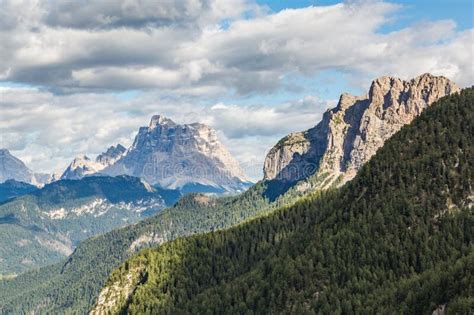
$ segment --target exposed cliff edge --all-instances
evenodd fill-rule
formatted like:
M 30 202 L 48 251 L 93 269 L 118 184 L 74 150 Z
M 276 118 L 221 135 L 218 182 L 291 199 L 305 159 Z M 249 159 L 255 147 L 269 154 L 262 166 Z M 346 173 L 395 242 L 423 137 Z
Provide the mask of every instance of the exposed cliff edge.
M 321 122 L 309 130 L 290 134 L 279 141 L 267 154 L 264 164 L 264 179 L 288 182 L 295 182 L 313 176 L 325 176 L 326 180 L 318 181 L 320 187 L 327 187 L 333 184 L 343 183 L 353 178 L 361 166 L 367 162 L 387 140 L 403 126 L 409 123 L 426 108 L 442 97 L 460 91 L 459 87 L 443 76 L 434 76 L 430 74 L 424 74 L 408 81 L 397 78 L 385 76 L 378 78 L 372 82 L 368 95 L 359 97 L 348 94 L 342 94 L 336 107 L 328 111 L 324 114 Z
M 156 115 L 151 118 L 149 126 L 140 128 L 133 144 L 123 156 L 114 163 L 100 172 L 110 175 L 126 174 L 143 178 L 151 183 L 174 189 L 179 188 L 185 191 L 206 187 L 213 189 L 217 192 L 236 192 L 243 191 L 250 185 L 239 164 L 231 155 L 218 139 L 215 130 L 205 124 L 197 123 L 179 125 L 167 117 Z

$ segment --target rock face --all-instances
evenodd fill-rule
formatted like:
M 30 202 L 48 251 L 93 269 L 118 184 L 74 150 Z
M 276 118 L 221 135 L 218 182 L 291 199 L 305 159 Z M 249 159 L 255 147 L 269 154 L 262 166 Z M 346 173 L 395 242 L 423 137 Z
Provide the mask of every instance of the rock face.
M 111 177 L 107 176 L 93 176 L 77 180 L 60 180 L 45 186 L 41 189 L 36 189 L 32 186 L 22 183 L 8 181 L 0 186 L 0 197 L 16 197 L 0 204 L 0 251 L 2 259 L 0 263 L 0 274 L 22 273 L 31 269 L 55 263 L 71 253 L 74 248 L 85 239 L 126 225 L 135 223 L 160 211 L 165 207 L 173 205 L 181 195 L 178 191 L 162 189 L 155 189 L 141 179 L 128 176 Z
M 107 149 L 107 151 L 97 156 L 96 161 L 97 162 L 103 165 L 108 166 L 114 164 L 117 160 L 121 158 L 124 153 L 126 152 L 126 148 L 120 144 L 115 145 L 117 146 L 112 146 Z
M 113 164 L 122 157 L 122 156 L 126 151 L 125 147 L 119 144 L 116 146 L 112 146 L 107 149 L 107 151 L 98 155 L 95 160 L 91 160 L 90 158 L 85 155 L 81 155 L 77 156 L 67 168 L 61 176 L 60 179 L 80 179 L 86 176 L 95 174 L 104 169 L 104 168 Z
M 28 168 L 23 161 L 14 156 L 6 149 L 0 149 L 0 183 L 4 182 L 11 179 L 17 181 L 27 183 L 38 186 L 41 186 L 51 181 L 51 175 L 45 174 L 35 173 Z
M 227 191 L 240 191 L 245 189 L 247 185 L 247 180 L 237 161 L 233 159 L 230 154 L 218 140 L 215 131 L 207 125 L 196 123 L 180 125 L 167 118 L 156 114 L 151 120 L 149 126 L 140 128 L 133 144 L 123 156 L 113 164 L 104 169 L 102 173 L 113 175 L 124 174 L 144 178 L 147 182 L 170 188 L 185 188 L 191 186 L 200 186 L 213 187 L 218 190 Z
M 347 94 L 341 95 L 338 105 L 324 114 L 321 123 L 306 131 L 290 134 L 278 142 L 268 153 L 264 165 L 264 179 L 270 180 L 297 181 L 315 175 L 329 175 L 327 180 L 323 183 L 325 187 L 340 178 L 342 183 L 353 178 L 360 167 L 370 159 L 383 144 L 389 138 L 404 125 L 409 123 L 426 108 L 442 97 L 461 90 L 446 77 L 424 74 L 413 79 L 406 81 L 392 77 L 381 77 L 373 81 L 367 96 L 358 97 Z
M 15 197 L 34 192 L 38 190 L 39 188 L 33 185 L 28 184 L 23 182 L 21 182 L 11 179 L 10 179 L 1 184 L 0 182 L 0 203 L 2 203 L 7 200 Z
M 94 161 L 85 155 L 79 155 L 74 159 L 61 176 L 60 179 L 73 179 L 75 180 L 80 179 L 88 175 L 91 175 L 96 173 L 105 167 L 105 166 L 100 163 Z

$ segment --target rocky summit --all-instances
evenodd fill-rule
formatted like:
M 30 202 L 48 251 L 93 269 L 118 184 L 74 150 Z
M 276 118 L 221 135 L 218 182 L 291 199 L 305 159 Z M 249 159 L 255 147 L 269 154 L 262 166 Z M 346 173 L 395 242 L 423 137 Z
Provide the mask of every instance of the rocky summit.
M 124 174 L 143 178 L 148 182 L 170 188 L 178 188 L 192 190 L 197 187 L 207 187 L 208 191 L 225 192 L 236 192 L 244 190 L 248 185 L 247 179 L 238 163 L 218 140 L 215 130 L 204 124 L 196 123 L 180 125 L 168 118 L 155 114 L 147 127 L 141 127 L 132 145 L 124 155 L 112 165 L 108 166 L 100 172 L 110 175 Z
M 324 114 L 321 122 L 311 129 L 301 132 L 292 133 L 280 140 L 267 154 L 264 164 L 264 179 L 295 182 L 315 175 L 325 179 L 317 182 L 320 187 L 326 187 L 332 184 L 339 184 L 353 178 L 360 167 L 370 159 L 384 143 L 388 139 L 403 126 L 409 123 L 425 109 L 441 97 L 461 91 L 456 85 L 445 77 L 428 74 L 424 74 L 413 79 L 406 81 L 398 78 L 385 76 L 378 78 L 372 82 L 368 95 L 360 97 L 347 94 L 342 94 L 336 107 L 328 111 Z
M 21 182 L 27 183 L 38 186 L 41 186 L 51 181 L 51 176 L 46 174 L 39 173 L 35 173 L 26 166 L 25 163 L 13 155 L 6 149 L 0 149 L 0 184 L 8 180 L 13 180 Z
M 76 157 L 66 169 L 63 173 L 60 178 L 63 179 L 80 179 L 86 176 L 95 174 L 114 163 L 123 156 L 127 149 L 120 144 L 115 145 L 108 148 L 106 152 L 104 152 L 98 155 L 94 161 L 85 155 L 80 155 Z
M 107 166 L 111 165 L 121 158 L 124 153 L 125 153 L 127 149 L 123 146 L 120 144 L 115 145 L 117 146 L 110 146 L 107 150 L 107 151 L 97 156 L 96 161 L 97 162 L 105 166 Z

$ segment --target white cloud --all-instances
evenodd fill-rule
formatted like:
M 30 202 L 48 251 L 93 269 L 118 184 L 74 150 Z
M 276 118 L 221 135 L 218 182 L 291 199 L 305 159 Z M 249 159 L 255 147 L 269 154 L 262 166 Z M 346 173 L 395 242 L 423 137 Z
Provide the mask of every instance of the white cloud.
M 275 13 L 267 13 L 256 5 L 242 0 L 225 1 L 221 0 L 151 1 L 130 2 L 125 0 L 112 3 L 96 1 L 79 5 L 69 1 L 56 5 L 41 1 L 26 1 L 15 5 L 6 1 L 4 13 L 5 21 L 0 36 L 2 43 L 0 73 L 3 79 L 43 85 L 57 91 L 74 92 L 81 90 L 97 91 L 114 89 L 161 88 L 177 94 L 228 93 L 235 90 L 237 94 L 264 93 L 284 88 L 284 79 L 289 75 L 311 76 L 328 69 L 334 69 L 365 78 L 388 74 L 412 77 L 424 72 L 444 73 L 464 85 L 472 84 L 473 77 L 473 30 L 458 32 L 454 21 L 438 21 L 410 26 L 390 33 L 379 33 L 379 29 L 390 21 L 401 6 L 375 1 L 358 1 L 328 6 L 319 6 L 285 10 Z M 219 27 L 220 23 L 227 20 L 229 27 Z M 254 13 L 251 19 L 244 15 L 249 11 Z

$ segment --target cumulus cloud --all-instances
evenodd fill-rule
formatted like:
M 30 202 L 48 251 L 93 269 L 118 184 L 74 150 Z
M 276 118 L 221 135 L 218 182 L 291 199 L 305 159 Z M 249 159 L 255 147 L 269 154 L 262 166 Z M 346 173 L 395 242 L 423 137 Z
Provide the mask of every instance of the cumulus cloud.
M 5 1 L 0 38 L 2 42 L 0 76 L 4 80 L 18 81 L 42 85 L 61 92 L 98 91 L 159 88 L 182 94 L 196 92 L 249 94 L 271 92 L 285 87 L 284 80 L 288 75 L 311 76 L 328 69 L 335 69 L 360 77 L 373 77 L 387 73 L 407 77 L 426 72 L 444 73 L 464 86 L 473 82 L 473 30 L 458 32 L 454 21 L 438 21 L 410 26 L 388 33 L 380 33 L 379 29 L 389 22 L 400 6 L 388 3 L 371 1 L 357 1 L 328 6 L 315 6 L 270 13 L 245 0 L 122 1 L 55 2 L 32 0 L 21 2 Z

